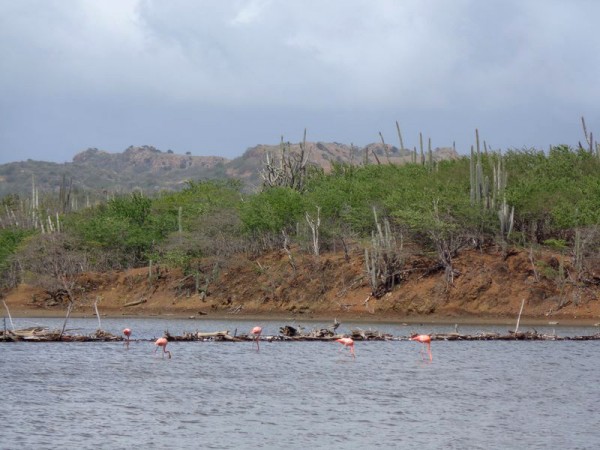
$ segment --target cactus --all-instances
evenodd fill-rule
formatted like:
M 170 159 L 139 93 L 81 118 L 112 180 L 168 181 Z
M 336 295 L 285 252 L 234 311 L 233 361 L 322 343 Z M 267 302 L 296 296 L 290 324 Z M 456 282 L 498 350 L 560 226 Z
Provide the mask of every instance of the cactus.
M 285 143 L 282 136 L 280 146 L 281 154 L 278 161 L 268 152 L 266 152 L 262 170 L 260 174 L 263 179 L 263 187 L 289 187 L 300 192 L 304 190 L 306 179 L 308 175 L 307 171 L 307 167 L 310 156 L 310 151 L 307 151 L 306 138 L 306 129 L 304 129 L 303 141 L 299 144 L 300 150 L 297 154 L 290 151 L 290 143 Z
M 319 236 L 319 231 L 321 222 L 320 215 L 320 208 L 321 207 L 317 206 L 317 215 L 315 220 L 310 216 L 308 212 L 305 212 L 305 218 L 311 229 L 312 233 L 313 249 L 313 254 L 318 257 L 320 253 Z
M 433 169 L 433 156 L 432 149 L 431 138 L 428 138 L 428 167 L 431 172 Z
M 380 137 L 383 147 L 386 157 L 388 164 L 391 164 L 390 156 L 389 154 L 389 150 L 386 144 L 383 136 L 381 132 L 379 132 Z
M 476 149 L 471 145 L 470 166 L 470 199 L 471 205 L 478 205 L 487 210 L 494 210 L 500 199 L 504 194 L 507 184 L 508 176 L 504 166 L 504 159 L 500 151 L 496 153 L 487 154 L 488 148 L 484 140 L 484 146 L 486 154 L 486 160 L 491 162 L 492 180 L 484 173 L 482 157 L 479 147 L 479 133 L 476 128 Z
M 398 250 L 396 241 L 391 231 L 390 223 L 386 218 L 383 222 L 383 226 L 379 223 L 375 207 L 373 209 L 375 224 L 375 229 L 372 233 L 371 246 L 371 250 L 365 248 L 365 263 L 367 272 L 371 286 L 373 296 L 379 298 L 387 292 L 392 291 L 397 283 L 400 279 L 400 270 L 403 264 L 403 259 L 401 255 L 402 245 L 402 240 Z
M 396 125 L 398 137 L 399 137 L 400 149 L 402 153 L 405 151 L 403 140 L 400 128 L 398 121 L 396 121 Z
M 500 222 L 500 232 L 503 240 L 506 241 L 510 235 L 513 228 L 514 220 L 514 206 L 510 208 L 510 210 L 505 198 L 503 198 L 503 202 L 498 213 L 499 218 Z
M 592 154 L 594 153 L 594 143 L 592 131 L 588 133 L 585 121 L 585 118 L 582 116 L 581 118 L 583 131 L 586 141 L 588 147 L 588 151 Z M 580 148 L 584 148 L 581 145 L 580 143 Z

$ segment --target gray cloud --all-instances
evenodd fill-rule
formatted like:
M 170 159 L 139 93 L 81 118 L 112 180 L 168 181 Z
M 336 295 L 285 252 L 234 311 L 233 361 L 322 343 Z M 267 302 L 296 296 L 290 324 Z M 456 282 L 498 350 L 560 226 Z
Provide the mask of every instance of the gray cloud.
M 600 71 L 600 38 L 593 23 L 600 14 L 600 3 L 590 0 L 490 0 L 486 1 L 446 0 L 346 0 L 289 2 L 281 0 L 213 1 L 181 0 L 143 0 L 65 1 L 0 0 L 0 163 L 27 158 L 63 161 L 89 146 L 117 152 L 132 144 L 151 144 L 163 149 L 234 157 L 253 144 L 277 142 L 280 135 L 298 141 L 305 126 L 310 138 L 363 144 L 377 140 L 380 129 L 391 143 L 395 135 L 395 119 L 400 121 L 409 144 L 416 145 L 419 130 L 432 137 L 433 145 L 456 145 L 465 153 L 473 141 L 473 131 L 476 126 L 495 148 L 576 144 L 581 137 L 580 116 L 585 114 L 590 128 L 600 127 L 598 75 Z

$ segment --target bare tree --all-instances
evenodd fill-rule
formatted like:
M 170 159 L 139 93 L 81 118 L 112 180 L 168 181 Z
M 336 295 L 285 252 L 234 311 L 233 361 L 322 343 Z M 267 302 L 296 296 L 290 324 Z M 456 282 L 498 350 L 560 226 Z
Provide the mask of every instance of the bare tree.
M 427 232 L 438 254 L 438 264 L 435 268 L 444 268 L 446 283 L 453 284 L 454 278 L 458 273 L 453 266 L 453 260 L 460 250 L 466 246 L 471 242 L 473 238 L 469 231 L 459 224 L 449 215 L 442 217 L 438 205 L 438 200 L 434 200 L 432 220 L 427 226 L 428 228 Z
M 88 261 L 85 253 L 79 249 L 75 239 L 64 233 L 55 232 L 33 236 L 28 242 L 23 251 L 19 253 L 18 259 L 24 274 L 23 279 L 45 290 L 51 298 L 61 302 L 65 300 L 70 304 L 76 300 L 79 275 L 88 269 Z

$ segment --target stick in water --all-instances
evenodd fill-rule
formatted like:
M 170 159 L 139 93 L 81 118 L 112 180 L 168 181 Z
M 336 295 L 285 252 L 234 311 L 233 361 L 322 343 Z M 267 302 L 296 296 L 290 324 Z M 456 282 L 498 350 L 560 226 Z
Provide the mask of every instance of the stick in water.
M 518 331 L 521 315 L 523 310 L 525 300 L 523 297 L 522 301 L 518 317 L 515 329 L 515 335 Z
M 64 333 L 68 319 L 72 310 L 73 306 L 73 302 L 71 301 L 70 300 L 68 307 L 67 312 L 63 326 L 61 332 L 59 336 L 59 340 L 61 339 Z
M 97 306 L 98 300 L 98 298 L 97 297 L 94 303 L 94 306 L 97 318 L 98 318 L 98 329 L 100 330 L 102 329 L 101 325 L 101 321 Z
M 8 314 L 11 325 L 12 330 L 14 331 L 14 323 L 13 323 L 11 315 L 8 307 L 5 301 L 3 299 L 3 303 L 6 310 Z

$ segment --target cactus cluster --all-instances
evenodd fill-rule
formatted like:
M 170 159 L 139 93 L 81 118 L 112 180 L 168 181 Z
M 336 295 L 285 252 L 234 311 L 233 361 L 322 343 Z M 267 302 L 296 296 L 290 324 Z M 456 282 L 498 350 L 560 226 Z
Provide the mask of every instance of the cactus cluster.
M 373 296 L 379 298 L 388 292 L 392 291 L 401 278 L 401 270 L 403 265 L 402 250 L 402 239 L 399 246 L 398 246 L 395 238 L 392 233 L 388 219 L 384 219 L 383 226 L 379 223 L 375 207 L 373 210 L 376 230 L 372 231 L 371 245 L 371 249 L 365 248 L 365 259 L 366 269 L 369 279 Z
M 488 155 L 488 147 L 484 140 L 484 152 L 485 158 L 482 158 L 482 153 L 480 147 L 479 132 L 476 128 L 475 132 L 476 140 L 475 148 L 471 145 L 470 172 L 470 196 L 471 206 L 479 205 L 482 209 L 492 211 L 497 209 L 499 220 L 499 230 L 502 241 L 505 243 L 511 233 L 514 223 L 514 207 L 509 207 L 506 201 L 505 190 L 507 185 L 508 175 L 504 165 L 504 158 L 500 151 Z M 484 174 L 483 163 L 484 160 L 491 164 L 492 180 Z

